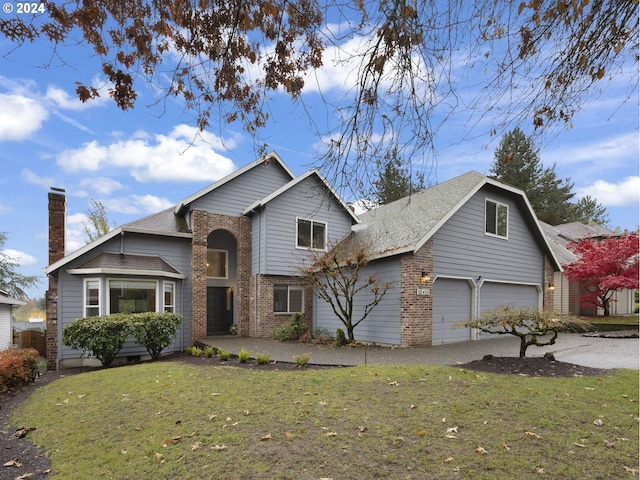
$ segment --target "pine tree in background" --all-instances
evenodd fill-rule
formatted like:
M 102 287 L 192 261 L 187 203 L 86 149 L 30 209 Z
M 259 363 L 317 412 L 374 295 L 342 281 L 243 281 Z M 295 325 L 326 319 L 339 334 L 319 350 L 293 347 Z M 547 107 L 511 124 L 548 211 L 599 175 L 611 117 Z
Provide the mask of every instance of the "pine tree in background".
M 10 296 L 20 299 L 24 299 L 28 298 L 27 289 L 34 287 L 41 281 L 37 276 L 25 276 L 15 271 L 20 267 L 19 258 L 14 257 L 9 253 L 2 249 L 7 241 L 7 234 L 4 232 L 0 232 L 0 290 L 4 291 Z
M 520 129 L 516 128 L 504 135 L 494 154 L 494 162 L 491 166 L 489 171 L 497 180 L 523 190 L 526 194 L 539 220 L 552 225 L 557 225 L 577 221 L 584 223 L 596 222 L 603 225 L 609 222 L 605 208 L 589 195 L 575 203 L 570 202 L 575 195 L 572 191 L 573 185 L 569 178 L 563 179 L 558 178 L 555 171 L 555 164 L 549 168 L 544 168 L 539 157 L 539 150 L 535 146 L 531 137 L 527 137 Z
M 423 190 L 425 189 L 424 180 L 424 172 L 417 173 L 414 180 L 409 167 L 398 154 L 397 149 L 386 153 L 384 160 L 377 163 L 377 179 L 374 183 L 373 190 L 371 194 L 371 203 L 376 206 L 387 204 Z

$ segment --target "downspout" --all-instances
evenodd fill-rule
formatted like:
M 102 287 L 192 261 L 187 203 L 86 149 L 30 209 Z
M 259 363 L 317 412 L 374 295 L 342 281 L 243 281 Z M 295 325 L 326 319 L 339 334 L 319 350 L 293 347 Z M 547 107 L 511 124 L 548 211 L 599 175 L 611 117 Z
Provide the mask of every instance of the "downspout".
M 261 256 L 262 234 L 261 230 L 262 220 L 262 215 L 258 215 L 258 255 L 257 270 L 255 274 L 254 287 L 254 336 L 257 337 L 258 335 L 258 295 L 258 276 L 261 270 Z
M 120 235 L 120 252 L 119 252 L 122 256 L 124 253 L 124 230 L 121 230 Z

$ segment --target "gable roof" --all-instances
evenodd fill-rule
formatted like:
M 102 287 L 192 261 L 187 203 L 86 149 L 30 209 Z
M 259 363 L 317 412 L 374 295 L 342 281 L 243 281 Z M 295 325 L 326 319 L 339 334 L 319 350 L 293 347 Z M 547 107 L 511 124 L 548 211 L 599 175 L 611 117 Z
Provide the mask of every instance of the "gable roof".
M 380 258 L 418 250 L 476 193 L 487 184 L 512 193 L 521 200 L 530 218 L 535 233 L 550 255 L 557 268 L 562 269 L 547 241 L 529 201 L 523 191 L 497 181 L 475 171 L 471 171 L 423 191 L 369 211 L 360 216 L 361 226 L 354 226 L 355 238 L 365 241 L 372 249 L 374 258 Z
M 359 223 L 359 218 L 347 204 L 343 200 L 337 192 L 328 182 L 324 176 L 316 169 L 312 169 L 297 177 L 266 197 L 253 203 L 243 211 L 243 215 L 248 215 L 255 210 L 264 206 L 271 201 L 305 180 L 312 176 L 316 176 L 333 195 L 336 200 L 351 217 L 355 223 Z
M 240 176 L 246 172 L 258 166 L 269 162 L 274 161 L 284 170 L 291 179 L 294 179 L 295 175 L 276 153 L 272 151 L 243 167 L 233 172 L 225 177 L 190 196 L 180 202 L 175 208 L 175 213 L 179 214 L 183 213 L 187 206 L 202 197 L 225 184 Z

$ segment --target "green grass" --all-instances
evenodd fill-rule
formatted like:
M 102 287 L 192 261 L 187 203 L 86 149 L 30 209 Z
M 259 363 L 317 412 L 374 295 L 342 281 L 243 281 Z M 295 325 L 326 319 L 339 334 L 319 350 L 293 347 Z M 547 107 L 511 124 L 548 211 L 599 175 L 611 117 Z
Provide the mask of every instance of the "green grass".
M 39 389 L 12 415 L 13 426 L 36 426 L 29 438 L 46 449 L 59 479 L 95 478 L 116 479 L 164 478 L 337 479 L 355 478 L 432 479 L 634 478 L 625 468 L 637 469 L 639 445 L 638 406 L 639 372 L 619 369 L 604 377 L 564 378 L 536 378 L 478 373 L 454 367 L 360 367 L 321 370 L 267 371 L 161 362 L 102 370 L 63 378 Z M 476 453 L 479 446 L 489 453 Z

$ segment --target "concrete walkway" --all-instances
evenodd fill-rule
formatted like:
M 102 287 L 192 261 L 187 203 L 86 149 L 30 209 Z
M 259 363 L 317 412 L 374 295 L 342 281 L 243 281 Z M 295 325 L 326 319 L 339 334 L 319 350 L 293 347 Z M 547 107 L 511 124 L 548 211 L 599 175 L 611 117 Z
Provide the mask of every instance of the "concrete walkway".
M 293 362 L 296 355 L 309 354 L 311 358 L 309 363 L 316 364 L 351 366 L 356 365 L 414 365 L 418 364 L 449 365 L 461 364 L 480 359 L 485 355 L 490 354 L 494 356 L 519 356 L 519 339 L 509 335 L 505 335 L 483 340 L 428 347 L 404 348 L 371 347 L 349 348 L 282 342 L 257 338 L 233 336 L 219 336 L 205 339 L 201 343 L 225 350 L 235 355 L 243 348 L 251 352 L 252 357 L 259 353 L 268 355 L 273 360 L 281 362 Z M 552 352 L 557 360 L 597 368 L 617 368 L 640 369 L 639 351 L 640 343 L 639 338 L 610 338 L 586 337 L 579 334 L 561 334 L 555 345 L 539 348 L 532 345 L 527 351 L 528 358 L 542 356 L 547 352 Z

